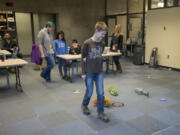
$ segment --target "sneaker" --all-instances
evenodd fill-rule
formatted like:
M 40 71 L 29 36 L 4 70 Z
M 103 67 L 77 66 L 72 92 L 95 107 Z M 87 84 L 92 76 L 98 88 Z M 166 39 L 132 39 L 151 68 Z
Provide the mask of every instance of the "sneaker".
M 81 106 L 81 111 L 82 109 L 83 114 L 88 115 L 90 115 L 90 112 L 87 106 Z
M 46 79 L 47 84 L 48 83 L 49 83 L 53 82 L 49 79 Z
M 98 118 L 103 121 L 105 122 L 109 122 L 110 121 L 108 116 L 104 113 L 100 113 L 102 114 L 98 114 Z
M 46 78 L 41 72 L 40 76 L 44 79 L 46 80 Z
M 69 80 L 71 78 L 69 76 L 65 75 L 64 78 L 64 80 Z

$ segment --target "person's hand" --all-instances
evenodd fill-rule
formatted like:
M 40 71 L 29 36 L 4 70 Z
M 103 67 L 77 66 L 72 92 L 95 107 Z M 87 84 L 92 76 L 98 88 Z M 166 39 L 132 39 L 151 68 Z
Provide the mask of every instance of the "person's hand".
M 45 57 L 44 52 L 42 55 L 41 53 L 41 58 L 44 59 Z
M 118 53 L 120 53 L 120 50 L 117 50 Z
M 117 47 L 119 45 L 117 44 L 113 44 L 113 46 Z
M 82 78 L 85 82 L 86 76 L 86 75 L 82 75 Z

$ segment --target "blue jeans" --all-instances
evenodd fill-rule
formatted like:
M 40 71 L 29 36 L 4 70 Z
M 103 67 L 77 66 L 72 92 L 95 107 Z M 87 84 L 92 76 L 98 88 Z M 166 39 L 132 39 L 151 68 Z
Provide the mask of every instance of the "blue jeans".
M 63 76 L 62 67 L 64 71 L 64 75 L 67 75 L 67 69 L 66 64 L 66 60 L 62 59 L 58 59 L 58 64 L 59 62 L 58 66 L 59 72 L 61 76 Z
M 98 114 L 100 114 L 104 112 L 104 92 L 103 77 L 103 73 L 101 72 L 99 73 L 86 73 L 86 78 L 85 82 L 86 86 L 86 91 L 82 104 L 84 106 L 88 106 L 88 105 L 90 101 L 90 99 L 93 93 L 93 83 L 94 81 L 96 86 L 97 100 L 97 108 Z
M 50 73 L 51 75 L 51 69 L 53 68 L 55 64 L 54 55 L 53 54 L 49 54 L 49 55 L 45 57 L 46 61 L 47 61 L 47 65 L 41 73 L 41 76 L 47 80 L 45 81 L 50 81 L 51 79 Z
M 106 73 L 109 73 L 109 59 L 107 58 L 102 60 L 104 61 L 103 62 L 107 63 L 106 64 Z

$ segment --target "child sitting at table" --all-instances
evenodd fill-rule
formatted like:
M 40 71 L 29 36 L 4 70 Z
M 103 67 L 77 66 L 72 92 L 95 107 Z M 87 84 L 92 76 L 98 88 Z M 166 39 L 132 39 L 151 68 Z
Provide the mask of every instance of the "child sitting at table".
M 81 49 L 79 45 L 78 46 L 78 42 L 75 38 L 72 42 L 72 45 L 69 51 L 69 54 L 77 55 L 81 53 Z
M 61 55 L 68 54 L 68 49 L 64 34 L 64 33 L 65 32 L 61 31 L 57 33 L 57 36 L 55 41 L 54 42 L 56 55 Z M 58 60 L 59 66 L 58 64 L 59 71 L 61 78 L 66 79 L 67 79 L 67 73 L 66 60 L 58 58 Z M 63 67 L 64 72 L 64 76 L 63 74 L 62 69 Z
M 72 45 L 69 51 L 69 54 L 75 55 L 79 55 L 81 53 L 81 49 L 79 45 L 77 40 L 75 39 L 73 40 L 72 41 Z M 78 60 L 71 60 L 73 61 L 68 64 L 71 65 L 72 65 L 73 68 L 73 65 L 71 64 L 75 64 L 74 63 L 78 64 L 78 62 Z M 77 69 L 78 67 L 78 66 L 77 64 Z

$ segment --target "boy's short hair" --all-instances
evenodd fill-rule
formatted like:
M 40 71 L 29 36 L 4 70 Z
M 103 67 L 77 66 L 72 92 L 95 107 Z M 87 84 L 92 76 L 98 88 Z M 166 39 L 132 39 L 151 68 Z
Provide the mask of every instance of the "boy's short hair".
M 106 26 L 105 22 L 96 22 L 95 26 L 95 30 L 101 31 L 104 30 L 102 31 L 107 31 L 107 24 Z
M 78 43 L 78 42 L 75 38 L 74 40 L 73 38 L 72 43 Z

